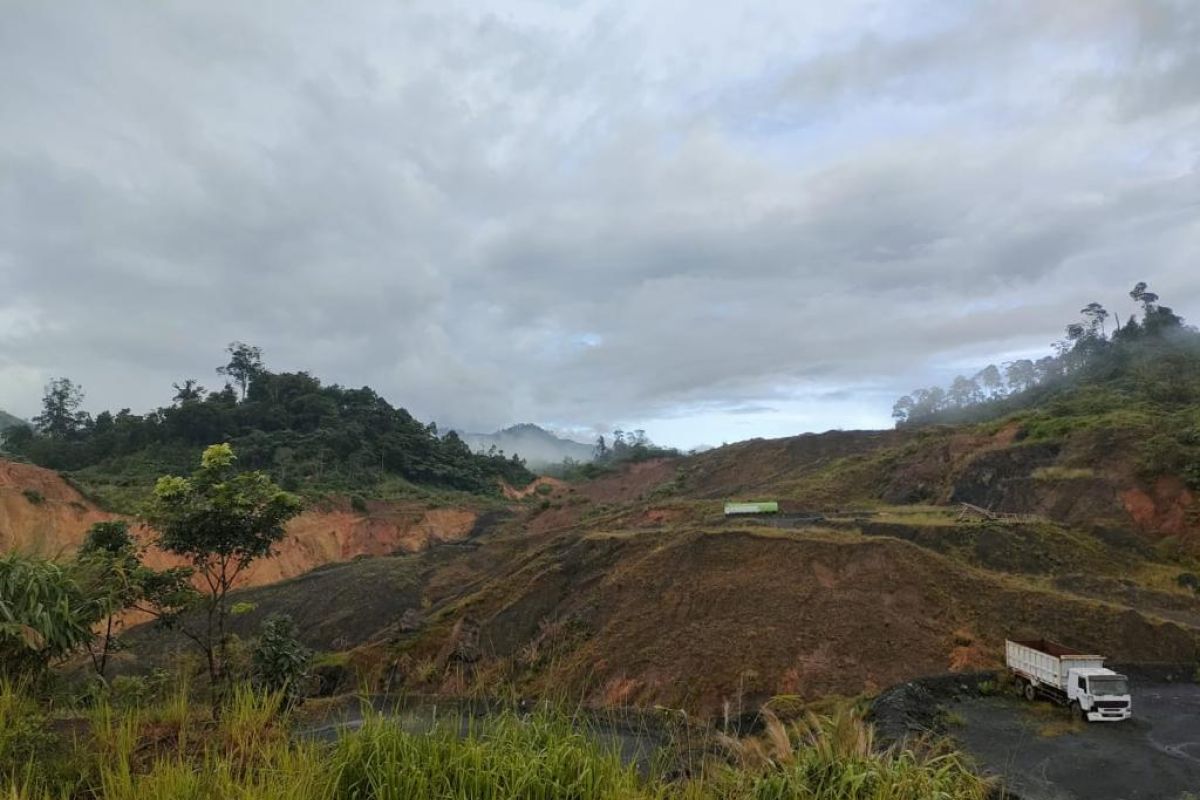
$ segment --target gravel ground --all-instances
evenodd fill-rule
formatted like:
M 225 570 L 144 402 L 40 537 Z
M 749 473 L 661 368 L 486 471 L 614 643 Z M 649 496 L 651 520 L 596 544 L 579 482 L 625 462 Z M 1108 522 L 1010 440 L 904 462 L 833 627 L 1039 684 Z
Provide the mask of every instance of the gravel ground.
M 1008 789 L 1023 800 L 1172 800 L 1193 794 L 1200 799 L 1200 686 L 1189 683 L 1133 683 L 1134 718 L 1123 722 L 1083 724 L 1071 721 L 1069 713 L 1046 702 L 1031 703 L 1009 696 L 985 697 L 963 693 L 942 703 L 948 732 L 988 773 L 1002 776 Z

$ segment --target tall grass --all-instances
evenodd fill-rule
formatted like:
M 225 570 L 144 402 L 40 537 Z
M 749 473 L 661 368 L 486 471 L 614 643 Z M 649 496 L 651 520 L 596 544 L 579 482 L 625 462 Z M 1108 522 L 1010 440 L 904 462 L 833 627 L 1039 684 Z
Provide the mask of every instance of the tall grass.
M 946 748 L 918 743 L 913 750 L 894 747 L 880 750 L 874 738 L 874 728 L 849 712 L 840 712 L 830 717 L 810 716 L 789 728 L 769 712 L 765 712 L 766 730 L 762 738 L 745 741 L 725 740 L 740 768 L 728 771 L 716 782 L 724 785 L 717 795 L 762 800 L 984 800 L 990 796 L 990 785 L 972 773 L 960 754 Z
M 556 797 L 589 800 L 648 797 L 654 794 L 633 768 L 622 765 L 619 755 L 598 745 L 559 717 L 541 716 L 525 719 L 504 713 L 462 736 L 447 727 L 425 735 L 408 734 L 381 717 L 370 718 L 357 734 L 341 740 L 331 756 L 332 776 L 329 796 L 338 800 L 408 800 L 415 797 L 431 800 L 551 800 Z
M 12 740 L 0 773 L 0 800 L 927 800 L 983 800 L 988 786 L 973 775 L 958 754 L 939 748 L 879 749 L 871 727 L 848 712 L 829 717 L 812 716 L 788 727 L 768 712 L 765 734 L 755 739 L 724 741 L 728 756 L 706 765 L 689 778 L 642 774 L 566 715 L 542 711 L 527 717 L 506 713 L 464 725 L 457 717 L 429 733 L 408 733 L 392 720 L 376 714 L 331 745 L 296 738 L 277 695 L 262 695 L 245 688 L 234 691 L 218 724 L 210 722 L 202 712 L 180 715 L 177 699 L 160 707 L 116 709 L 102 701 L 79 732 L 57 738 L 57 769 L 45 769 L 45 753 L 30 748 L 46 741 Z M 45 721 L 35 704 L 16 687 L 0 684 L 0 738 L 5 728 L 25 730 Z

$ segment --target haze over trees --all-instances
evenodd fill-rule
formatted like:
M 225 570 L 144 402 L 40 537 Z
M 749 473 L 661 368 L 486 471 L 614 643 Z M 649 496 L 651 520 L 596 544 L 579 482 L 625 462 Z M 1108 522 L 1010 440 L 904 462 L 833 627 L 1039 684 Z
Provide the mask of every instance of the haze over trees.
M 193 377 L 175 383 L 172 404 L 141 415 L 126 409 L 99 412 L 94 418 L 82 410 L 83 389 L 67 378 L 56 379 L 47 386 L 42 411 L 30 426 L 20 425 L 3 431 L 4 448 L 37 464 L 59 470 L 78 470 L 92 467 L 112 475 L 129 475 L 131 480 L 149 480 L 163 472 L 182 472 L 195 463 L 202 449 L 213 442 L 228 442 L 237 448 L 240 468 L 266 471 L 287 489 L 360 490 L 393 478 L 431 486 L 478 492 L 496 492 L 500 479 L 519 485 L 533 478 L 521 460 L 498 451 L 476 454 L 452 431 L 441 437 L 435 425 L 419 422 L 402 408 L 395 408 L 369 387 L 354 389 L 325 384 L 307 372 L 273 373 L 264 365 L 260 349 L 236 341 L 228 347 L 229 360 L 216 371 L 230 381 L 218 390 L 208 391 Z
M 1122 321 L 1095 301 L 1080 309 L 1081 320 L 1065 325 L 1065 337 L 1053 343 L 1053 352 L 1035 360 L 1022 359 L 1000 365 L 989 365 L 972 376 L 958 376 L 945 388 L 937 386 L 919 389 L 896 400 L 892 414 L 898 426 L 973 421 L 994 417 L 1041 401 L 1059 390 L 1100 383 L 1127 393 L 1130 399 L 1141 398 L 1174 405 L 1200 402 L 1200 335 L 1169 307 L 1160 304 L 1158 295 L 1150 291 L 1144 282 L 1137 283 L 1129 294 L 1140 306 L 1142 314 Z

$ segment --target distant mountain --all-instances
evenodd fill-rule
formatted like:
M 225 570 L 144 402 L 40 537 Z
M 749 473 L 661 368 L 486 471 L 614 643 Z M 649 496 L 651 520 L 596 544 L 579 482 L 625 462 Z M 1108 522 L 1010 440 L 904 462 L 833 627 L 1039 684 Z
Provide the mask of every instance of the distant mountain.
M 531 468 L 559 463 L 568 458 L 582 462 L 592 461 L 593 455 L 593 445 L 559 437 L 534 424 L 525 423 L 512 426 L 497 432 L 488 434 L 460 434 L 461 438 L 475 451 L 486 451 L 493 446 L 507 454 L 518 454 Z
M 0 431 L 19 425 L 27 425 L 28 423 L 23 420 L 8 413 L 0 409 Z

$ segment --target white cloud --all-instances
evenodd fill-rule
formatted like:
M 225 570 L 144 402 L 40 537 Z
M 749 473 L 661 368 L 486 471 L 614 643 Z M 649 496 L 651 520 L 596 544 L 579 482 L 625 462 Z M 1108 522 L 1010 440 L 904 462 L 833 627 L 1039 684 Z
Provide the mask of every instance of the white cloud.
M 192 375 L 208 382 L 228 340 L 256 342 L 277 369 L 303 369 L 348 385 L 370 384 L 423 418 L 476 430 L 524 420 L 583 426 L 636 425 L 680 445 L 817 428 L 887 423 L 891 396 L 945 375 L 946 368 L 1046 345 L 1075 309 L 1094 299 L 1121 305 L 1128 284 L 1143 278 L 1186 315 L 1200 313 L 1200 278 L 1193 262 L 1200 236 L 1200 23 L 1187 0 L 1045 0 L 965 6 L 949 2 L 810 4 L 450 2 L 323 7 L 294 2 L 63 6 L 24 0 L 0 9 L 0 175 L 0 405 L 30 415 L 45 377 L 65 373 L 86 385 L 92 406 L 147 408 L 168 399 L 171 382 Z

